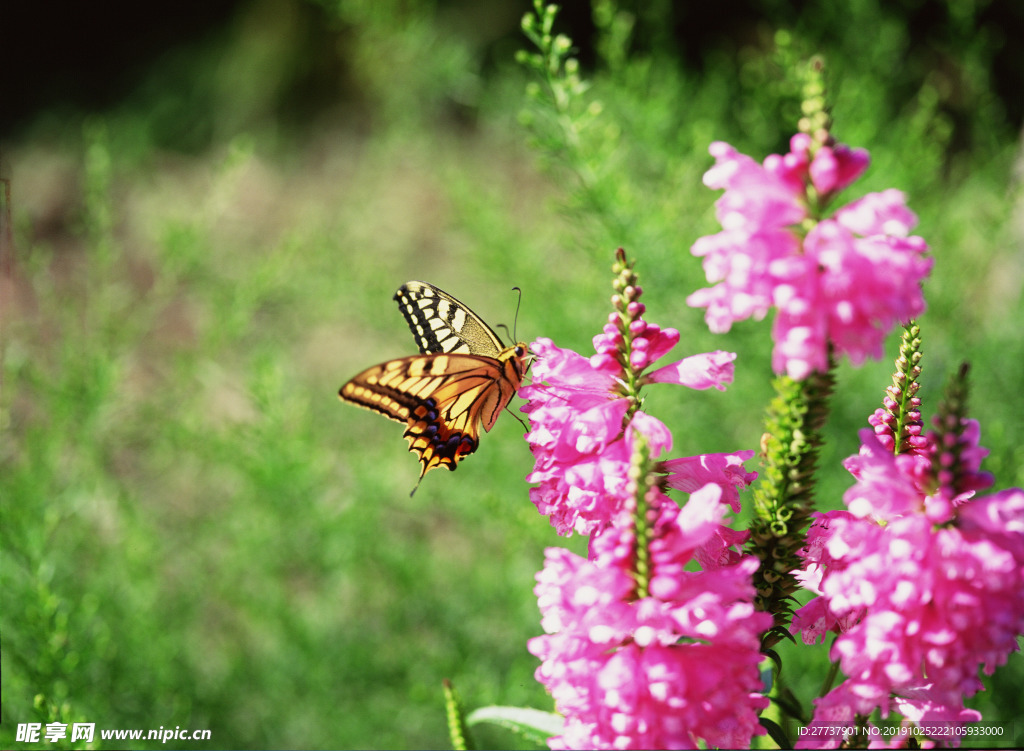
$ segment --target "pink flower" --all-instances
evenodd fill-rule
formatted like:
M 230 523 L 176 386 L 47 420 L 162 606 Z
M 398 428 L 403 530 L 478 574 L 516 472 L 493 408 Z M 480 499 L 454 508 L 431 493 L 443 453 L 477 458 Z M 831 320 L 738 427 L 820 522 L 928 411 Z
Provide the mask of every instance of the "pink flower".
M 697 748 L 699 742 L 722 747 L 747 747 L 753 734 L 762 734 L 756 715 L 768 702 L 759 692 L 759 633 L 771 625 L 771 616 L 753 611 L 750 576 L 757 564 L 750 556 L 731 566 L 708 571 L 686 571 L 695 551 L 710 541 L 725 512 L 717 484 L 693 494 L 683 510 L 670 502 L 660 504 L 650 546 L 651 584 L 649 596 L 637 598 L 632 572 L 636 543 L 631 529 L 608 526 L 593 537 L 590 561 L 560 549 L 549 549 L 536 589 L 546 634 L 529 641 L 529 650 L 542 660 L 535 677 L 547 687 L 566 721 L 562 734 L 548 740 L 551 748 Z
M 614 395 L 615 377 L 593 366 L 589 360 L 574 352 L 558 348 L 549 339 L 539 339 L 530 346 L 537 359 L 533 369 L 534 384 L 522 387 L 519 393 L 528 400 L 523 411 L 530 415 L 531 425 L 528 440 L 536 459 L 534 469 L 526 480 L 541 484 L 530 491 L 531 498 L 541 513 L 550 517 L 560 534 L 567 534 L 575 528 L 585 534 L 609 520 L 617 510 L 625 489 L 625 471 L 629 458 L 627 447 L 620 437 L 629 400 Z
M 819 703 L 819 712 L 855 697 L 854 712 L 864 715 L 879 707 L 884 718 L 893 707 L 927 706 L 928 718 L 958 723 L 974 717 L 963 709 L 963 700 L 980 690 L 979 669 L 990 675 L 1017 647 L 1016 639 L 1024 630 L 1024 505 L 1024 490 L 1016 488 L 984 497 L 972 497 L 988 477 L 977 469 L 984 452 L 977 444 L 977 424 L 967 420 L 958 470 L 949 472 L 972 487 L 950 504 L 950 490 L 928 465 L 943 453 L 935 449 L 895 456 L 868 430 L 861 431 L 862 451 L 845 463 L 857 480 L 843 498 L 850 511 L 819 515 L 803 554 L 808 567 L 805 579 L 816 584 L 821 595 L 797 612 L 792 625 L 809 644 L 829 630 L 839 633 L 832 650 L 848 680 Z
M 539 484 L 530 491 L 531 500 L 542 514 L 547 515 L 560 534 L 589 534 L 617 519 L 627 496 L 627 475 L 634 435 L 643 433 L 653 458 L 671 449 L 671 434 L 659 420 L 636 410 L 628 426 L 622 425 L 631 402 L 620 389 L 623 370 L 616 357 L 622 346 L 618 332 L 607 330 L 595 339 L 597 354 L 589 358 L 554 345 L 549 339 L 539 339 L 530 346 L 537 359 L 533 369 L 533 384 L 522 387 L 519 394 L 528 400 L 523 409 L 530 417 L 531 427 L 527 437 L 536 462 L 526 481 Z M 652 373 L 659 381 L 678 383 L 696 388 L 721 387 L 732 380 L 734 354 L 718 352 L 693 356 Z M 638 370 L 648 366 L 668 351 L 678 338 L 678 333 L 643 322 L 643 327 L 634 326 L 631 361 Z M 722 477 L 723 487 L 732 482 Z
M 896 400 L 904 398 L 903 389 L 896 385 L 889 387 L 883 401 L 883 407 L 877 409 L 868 419 L 878 440 L 887 451 L 896 453 L 897 448 L 896 444 L 897 414 L 900 408 Z M 928 459 L 926 453 L 930 444 L 922 429 L 921 398 L 909 394 L 905 410 L 903 429 L 906 434 L 899 439 L 906 444 L 900 447 L 900 451 Z M 915 394 L 917 384 L 911 385 Z
M 839 748 L 843 741 L 857 741 L 864 731 L 854 732 L 858 715 L 869 716 L 877 706 L 888 701 L 887 697 L 871 687 L 857 686 L 850 681 L 845 681 L 824 696 L 815 700 L 814 718 L 795 748 Z M 958 745 L 959 739 L 956 729 L 981 719 L 981 714 L 974 710 L 959 708 L 951 709 L 935 702 L 928 686 L 907 691 L 907 696 L 893 697 L 891 704 L 904 718 L 903 726 L 915 725 L 918 729 L 913 733 L 887 735 L 869 723 L 865 729 L 873 734 L 868 748 L 905 748 L 908 737 L 915 737 L 923 748 L 933 748 L 937 743 L 922 736 L 921 731 L 931 731 L 948 745 Z
M 843 464 L 854 476 L 858 482 L 845 493 L 844 500 L 852 515 L 862 518 L 872 517 L 879 521 L 897 518 L 909 513 L 920 513 L 926 511 L 927 497 L 923 485 L 930 462 L 927 458 L 911 453 L 895 455 L 881 443 L 871 430 L 860 430 L 861 446 L 859 453 L 846 459 Z
M 730 506 L 735 513 L 740 511 L 738 490 L 750 485 L 757 476 L 757 472 L 748 472 L 742 464 L 754 456 L 753 450 L 731 453 L 709 454 L 667 460 L 662 466 L 670 473 L 667 479 L 668 485 L 684 492 L 691 493 L 710 483 L 718 484 L 723 491 L 722 502 Z
M 644 381 L 648 383 L 673 383 L 699 390 L 712 387 L 724 392 L 726 385 L 733 381 L 734 371 L 733 363 L 737 354 L 721 351 L 716 352 L 694 355 L 663 367 L 645 376 Z
M 712 332 L 727 332 L 734 321 L 763 318 L 773 306 L 778 311 L 773 327 L 773 368 L 798 380 L 828 368 L 828 347 L 859 365 L 868 357 L 881 357 L 883 338 L 896 323 L 918 316 L 925 308 L 919 284 L 930 271 L 932 260 L 923 257 L 928 248 L 921 238 L 907 235 L 916 222 L 899 191 L 891 190 L 868 195 L 838 210 L 832 218 L 814 219 L 832 197 L 858 177 L 868 165 L 868 153 L 841 145 L 819 148 L 811 160 L 809 136 L 800 133 L 792 139 L 790 154 L 770 156 L 761 165 L 720 141 L 710 147 L 716 163 L 705 176 L 705 185 L 725 190 L 715 207 L 723 232 L 696 240 L 691 252 L 701 257 L 707 278 L 714 286 L 696 291 L 686 301 L 692 306 L 706 308 L 706 320 Z
M 820 195 L 826 196 L 840 191 L 852 183 L 866 170 L 870 160 L 868 152 L 863 149 L 854 149 L 838 143 L 835 147 L 823 146 L 818 150 L 808 169 L 811 182 Z M 802 133 L 800 145 L 809 150 L 810 138 Z
M 895 189 L 888 189 L 878 193 L 870 193 L 838 210 L 834 219 L 851 232 L 864 237 L 882 235 L 900 238 L 907 238 L 911 229 L 917 224 L 917 217 L 905 206 L 905 194 Z
M 629 322 L 630 345 L 630 366 L 638 372 L 644 370 L 674 347 L 679 339 L 679 332 L 674 329 L 663 329 L 638 317 L 645 313 L 645 306 L 637 300 L 628 304 L 628 313 L 634 318 Z M 621 375 L 622 367 L 617 357 L 625 345 L 623 333 L 620 329 L 620 321 L 618 313 L 611 313 L 601 335 L 594 336 L 593 343 L 597 354 L 591 358 L 591 363 L 594 367 L 617 376 Z M 643 291 L 638 287 L 635 294 L 640 295 Z

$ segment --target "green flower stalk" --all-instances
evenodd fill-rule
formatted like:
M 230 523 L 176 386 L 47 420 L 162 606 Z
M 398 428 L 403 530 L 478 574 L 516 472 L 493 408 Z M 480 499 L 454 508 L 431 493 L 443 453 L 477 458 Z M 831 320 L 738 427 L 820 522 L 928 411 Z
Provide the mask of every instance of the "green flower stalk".
M 627 502 L 633 512 L 634 554 L 631 574 L 636 583 L 634 595 L 637 600 L 648 597 L 650 593 L 651 561 L 650 545 L 657 504 L 649 502 L 649 495 L 659 491 L 660 476 L 654 472 L 655 466 L 650 457 L 650 451 L 646 437 L 637 431 L 628 472 L 628 491 L 630 495 Z
M 461 699 L 449 679 L 444 679 L 443 687 L 447 720 L 452 747 L 457 751 L 469 751 L 475 747 L 470 736 L 464 710 Z
M 754 577 L 757 609 L 773 614 L 775 624 L 763 637 L 763 648 L 770 648 L 788 635 L 787 627 L 792 615 L 792 596 L 799 586 L 792 572 L 801 566 L 798 554 L 804 543 L 804 534 L 814 508 L 814 479 L 822 439 L 821 432 L 828 415 L 828 400 L 834 387 L 834 378 L 831 369 L 823 373 L 814 373 L 802 382 L 780 375 L 773 381 L 777 396 L 771 402 L 765 422 L 766 430 L 762 438 L 763 469 L 760 482 L 753 494 L 754 518 L 751 523 L 747 551 L 757 556 L 762 562 Z
M 895 362 L 896 368 L 892 378 L 892 384 L 887 388 L 882 407 L 876 410 L 869 420 L 879 441 L 896 455 L 922 449 L 927 446 L 927 440 L 923 432 L 923 423 L 921 411 L 921 399 L 917 396 L 921 371 L 920 362 L 922 358 L 920 328 L 914 321 L 905 326 L 898 357 Z

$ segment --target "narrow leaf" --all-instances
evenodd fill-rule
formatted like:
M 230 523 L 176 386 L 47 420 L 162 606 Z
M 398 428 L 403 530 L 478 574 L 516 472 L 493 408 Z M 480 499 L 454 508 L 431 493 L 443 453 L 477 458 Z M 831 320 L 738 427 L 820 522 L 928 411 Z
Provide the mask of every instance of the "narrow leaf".
M 489 723 L 504 727 L 522 735 L 532 741 L 545 745 L 548 738 L 561 734 L 565 719 L 560 714 L 529 708 L 503 706 L 491 706 L 480 708 L 470 713 L 465 722 L 470 726 L 482 723 Z
M 781 726 L 772 720 L 762 717 L 759 723 L 767 730 L 768 734 L 780 749 L 792 749 L 792 744 Z

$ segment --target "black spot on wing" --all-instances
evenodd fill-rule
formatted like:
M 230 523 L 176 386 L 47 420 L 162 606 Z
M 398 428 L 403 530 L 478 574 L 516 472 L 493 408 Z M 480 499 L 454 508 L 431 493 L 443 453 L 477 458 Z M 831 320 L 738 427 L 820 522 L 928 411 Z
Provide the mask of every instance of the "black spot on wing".
M 443 422 L 436 401 L 431 397 L 419 404 L 411 415 L 404 435 L 410 444 L 410 450 L 418 452 L 422 466 L 421 477 L 429 470 L 439 466 L 446 466 L 449 470 L 454 471 L 459 461 L 476 450 L 479 444 L 477 439 L 460 431 L 450 431 Z

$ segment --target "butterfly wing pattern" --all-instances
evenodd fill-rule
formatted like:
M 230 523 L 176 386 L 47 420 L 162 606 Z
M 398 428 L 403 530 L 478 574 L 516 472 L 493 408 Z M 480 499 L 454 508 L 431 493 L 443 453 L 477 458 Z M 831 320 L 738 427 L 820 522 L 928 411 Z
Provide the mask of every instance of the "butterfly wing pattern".
M 421 473 L 412 495 L 427 472 L 442 465 L 453 471 L 460 461 L 478 448 L 481 425 L 488 432 L 520 386 L 530 362 L 527 346 L 521 342 L 507 348 L 494 331 L 468 307 L 447 293 L 425 282 L 411 281 L 399 288 L 394 297 L 415 338 L 421 354 L 389 361 L 363 371 L 341 387 L 339 397 L 343 401 L 378 412 L 389 418 L 406 424 L 404 436 L 421 463 Z
M 500 339 L 480 317 L 457 299 L 440 289 L 424 282 L 412 281 L 401 286 L 394 296 L 423 354 L 459 352 L 498 358 L 505 347 Z

